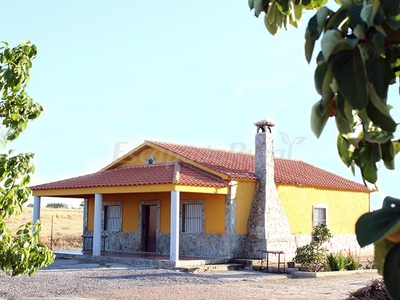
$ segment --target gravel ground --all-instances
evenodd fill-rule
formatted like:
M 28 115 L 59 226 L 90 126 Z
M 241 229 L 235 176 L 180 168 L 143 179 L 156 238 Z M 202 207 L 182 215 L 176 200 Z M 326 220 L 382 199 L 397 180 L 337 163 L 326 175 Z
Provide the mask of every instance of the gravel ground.
M 53 265 L 46 269 L 40 271 L 31 277 L 25 276 L 11 278 L 0 273 L 0 299 L 134 299 L 280 299 L 345 299 L 350 292 L 367 285 L 373 278 L 380 278 L 376 272 L 372 271 L 365 273 L 321 278 L 303 279 L 288 278 L 288 276 L 249 271 L 210 272 L 198 274 L 183 273 L 178 271 L 141 268 L 112 263 L 103 264 L 93 263 L 87 263 L 73 259 L 57 259 Z

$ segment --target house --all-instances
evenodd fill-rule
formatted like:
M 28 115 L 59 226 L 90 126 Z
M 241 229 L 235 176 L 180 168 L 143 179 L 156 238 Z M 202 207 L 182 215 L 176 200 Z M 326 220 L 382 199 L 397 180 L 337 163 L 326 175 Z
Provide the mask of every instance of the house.
M 31 187 L 34 197 L 34 220 L 40 219 L 40 197 L 75 197 L 84 199 L 84 235 L 94 237 L 91 246 L 94 256 L 101 255 L 102 235 L 106 235 L 105 250 L 127 252 L 150 252 L 169 255 L 172 263 L 178 265 L 179 255 L 223 258 L 246 257 L 260 249 L 279 250 L 285 251 L 287 255 L 294 255 L 296 248 L 309 242 L 313 225 L 325 222 L 334 236 L 330 245 L 331 250 L 349 250 L 358 253 L 366 249 L 360 249 L 356 241 L 354 227 L 358 217 L 369 210 L 370 190 L 362 185 L 301 161 L 273 157 L 273 123 L 264 120 L 256 123 L 255 154 L 242 153 L 151 141 L 145 142 L 96 173 Z

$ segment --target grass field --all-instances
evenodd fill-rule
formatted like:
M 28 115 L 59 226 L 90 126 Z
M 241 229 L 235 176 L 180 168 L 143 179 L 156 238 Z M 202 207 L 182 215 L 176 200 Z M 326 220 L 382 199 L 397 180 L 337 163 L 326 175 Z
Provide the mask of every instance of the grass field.
M 41 208 L 40 215 L 42 226 L 42 231 L 40 234 L 40 242 L 45 244 L 54 250 L 67 249 L 82 249 L 82 239 L 81 237 L 83 229 L 83 209 L 49 208 Z M 7 226 L 14 232 L 21 225 L 31 221 L 33 213 L 31 207 L 25 207 L 21 215 L 17 217 L 6 220 Z

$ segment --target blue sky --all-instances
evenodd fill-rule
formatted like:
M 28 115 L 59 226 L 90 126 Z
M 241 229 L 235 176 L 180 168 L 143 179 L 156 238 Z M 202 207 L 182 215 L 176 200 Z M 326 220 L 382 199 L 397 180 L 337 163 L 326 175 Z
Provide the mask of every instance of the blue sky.
M 311 106 L 320 99 L 314 88 L 313 78 L 315 61 L 308 65 L 304 57 L 304 32 L 310 13 L 304 19 L 300 29 L 290 28 L 288 32 L 282 31 L 276 36 L 269 35 L 261 19 L 255 18 L 245 0 L 197 1 L 161 1 L 156 4 L 145 1 L 43 1 L 31 2 L 8 1 L 2 4 L 2 40 L 14 45 L 27 38 L 37 45 L 39 53 L 34 62 L 28 91 L 31 97 L 46 107 L 40 118 L 31 123 L 26 131 L 17 141 L 10 144 L 10 148 L 35 153 L 36 172 L 31 183 L 37 184 L 96 172 L 116 158 L 142 143 L 145 139 L 251 152 L 254 150 L 255 122 L 265 118 L 275 123 L 275 148 L 277 156 L 299 159 L 359 182 L 360 176 L 353 177 L 351 171 L 342 164 L 336 152 L 336 127 L 332 118 L 320 139 L 315 138 L 310 129 L 309 123 Z M 384 195 L 399 196 L 395 188 L 395 171 L 388 171 L 382 166 L 379 173 L 379 192 L 372 196 L 372 207 L 379 207 Z M 389 102 L 394 103 L 393 116 L 399 121 L 399 109 L 393 101 L 398 95 L 397 85 L 390 93 Z

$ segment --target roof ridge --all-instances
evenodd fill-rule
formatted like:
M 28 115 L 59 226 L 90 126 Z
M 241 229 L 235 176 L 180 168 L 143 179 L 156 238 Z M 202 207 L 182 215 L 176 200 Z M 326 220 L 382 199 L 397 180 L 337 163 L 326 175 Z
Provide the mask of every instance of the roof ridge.
M 145 140 L 145 142 L 148 142 L 162 147 L 162 144 L 170 145 L 175 146 L 187 147 L 199 149 L 203 150 L 207 150 L 218 151 L 236 154 L 243 154 L 251 156 L 254 156 L 254 153 L 250 153 L 242 151 L 236 151 L 218 148 L 204 147 L 193 145 L 177 143 L 164 142 L 160 141 Z
M 152 164 L 142 164 L 132 165 L 128 166 L 120 167 L 115 168 L 102 171 L 99 171 L 91 174 L 107 172 L 117 170 L 127 169 L 142 168 L 149 168 L 153 167 L 160 166 L 174 165 L 176 163 L 175 161 L 173 162 L 158 163 Z

